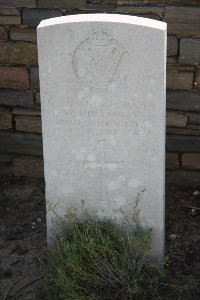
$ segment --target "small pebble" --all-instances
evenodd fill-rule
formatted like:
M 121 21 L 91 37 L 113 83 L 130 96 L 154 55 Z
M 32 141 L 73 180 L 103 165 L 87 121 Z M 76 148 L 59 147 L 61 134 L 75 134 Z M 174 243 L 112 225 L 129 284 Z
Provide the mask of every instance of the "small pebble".
M 37 218 L 37 221 L 38 223 L 42 221 L 41 218 Z
M 177 237 L 181 237 L 175 234 L 172 234 L 168 236 L 170 237 L 168 238 L 172 239 L 176 239 Z
M 19 256 L 15 257 L 14 261 L 9 264 L 12 266 L 13 266 L 20 263 L 24 263 L 24 257 L 22 256 Z
M 200 194 L 200 192 L 197 190 L 193 192 L 192 195 L 196 196 Z
M 14 228 L 14 232 L 17 233 L 22 234 L 24 230 L 23 226 L 21 225 L 16 225 Z

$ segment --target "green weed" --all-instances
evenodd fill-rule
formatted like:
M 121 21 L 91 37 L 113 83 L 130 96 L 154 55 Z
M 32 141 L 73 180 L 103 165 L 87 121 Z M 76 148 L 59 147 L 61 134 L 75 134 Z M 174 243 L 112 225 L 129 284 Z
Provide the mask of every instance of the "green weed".
M 118 225 L 107 219 L 101 220 L 96 217 L 91 217 L 86 210 L 82 209 L 82 213 L 79 215 L 77 209 L 69 209 L 65 217 L 59 223 L 58 229 L 60 233 L 57 237 L 56 247 L 49 252 L 47 275 L 50 299 L 57 300 L 85 300 L 110 299 L 127 300 L 168 299 L 163 296 L 167 290 L 175 288 L 168 283 L 168 278 L 163 269 L 152 263 L 151 258 L 151 230 L 142 228 L 139 224 L 131 224 L 126 219 L 122 225 Z

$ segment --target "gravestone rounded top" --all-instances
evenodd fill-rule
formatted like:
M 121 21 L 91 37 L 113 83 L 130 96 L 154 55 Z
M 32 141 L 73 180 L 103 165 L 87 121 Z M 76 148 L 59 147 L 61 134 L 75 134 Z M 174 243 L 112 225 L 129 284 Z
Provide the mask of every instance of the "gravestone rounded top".
M 51 26 L 68 23 L 85 22 L 99 22 L 120 23 L 136 25 L 141 26 L 145 26 L 165 31 L 168 25 L 164 22 L 159 21 L 146 18 L 139 17 L 126 15 L 112 14 L 76 14 L 78 15 L 73 15 L 60 17 L 52 18 L 41 21 L 38 27 L 37 28 L 39 29 L 43 27 Z

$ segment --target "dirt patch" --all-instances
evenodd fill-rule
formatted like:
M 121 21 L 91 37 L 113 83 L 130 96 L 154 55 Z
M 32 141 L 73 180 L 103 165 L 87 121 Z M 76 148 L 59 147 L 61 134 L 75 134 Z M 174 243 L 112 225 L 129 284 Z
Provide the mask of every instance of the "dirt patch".
M 45 212 L 44 189 L 44 183 L 32 180 L 16 179 L 9 179 L 1 178 L 0 181 L 0 299 L 7 300 L 42 300 L 47 299 L 44 281 L 45 255 L 46 253 L 46 229 Z M 169 185 L 166 192 L 166 253 L 170 258 L 169 272 L 174 278 L 177 284 L 186 284 L 189 288 L 179 300 L 196 300 L 200 299 L 200 201 L 200 195 L 192 195 L 196 189 L 191 189 L 183 190 Z
M 187 285 L 189 290 L 184 293 L 186 294 L 180 299 L 195 300 L 200 299 L 200 226 L 200 194 L 196 195 L 192 194 L 196 191 L 200 189 L 200 188 L 181 189 L 171 186 L 166 189 L 166 255 L 169 255 L 170 263 L 168 269 L 170 273 L 177 281 L 177 283 Z
M 0 299 L 35 300 L 46 299 L 45 291 L 43 282 L 44 270 L 43 257 L 45 257 L 46 245 L 46 225 L 45 214 L 44 191 L 44 185 L 38 182 L 13 179 L 15 180 L 1 180 L 0 183 L 0 266 Z

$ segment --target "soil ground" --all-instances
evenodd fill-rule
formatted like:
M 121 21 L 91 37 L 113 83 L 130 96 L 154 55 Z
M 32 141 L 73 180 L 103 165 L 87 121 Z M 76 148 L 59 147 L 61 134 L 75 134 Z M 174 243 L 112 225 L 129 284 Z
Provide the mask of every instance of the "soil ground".
M 0 181 L 0 300 L 40 300 L 47 299 L 44 278 L 46 243 L 45 205 L 44 196 L 44 183 L 32 180 L 12 178 L 1 178 Z M 188 289 L 178 299 L 173 297 L 168 300 L 196 300 L 200 299 L 200 199 L 200 195 L 193 195 L 194 190 L 200 190 L 200 187 L 184 189 L 180 189 L 170 185 L 166 190 L 166 255 L 170 257 L 170 262 L 167 268 L 169 272 L 173 277 L 177 284 L 187 285 Z
M 46 299 L 43 279 L 44 275 L 44 266 L 43 257 L 45 257 L 46 245 L 46 227 L 45 214 L 44 191 L 44 185 L 35 181 L 30 181 L 18 179 L 2 179 L 0 182 L 0 300 L 6 300 L 10 299 L 15 300 L 36 300 Z

